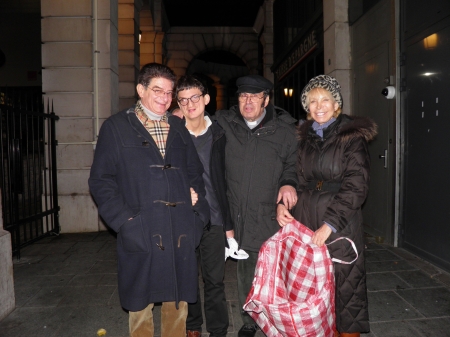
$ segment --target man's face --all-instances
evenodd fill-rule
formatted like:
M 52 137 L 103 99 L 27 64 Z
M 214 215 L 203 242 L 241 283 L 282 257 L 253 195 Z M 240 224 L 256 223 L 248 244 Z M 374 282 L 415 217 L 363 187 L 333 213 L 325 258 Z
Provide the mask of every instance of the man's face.
M 210 102 L 210 96 L 207 94 L 203 95 L 199 88 L 190 88 L 192 89 L 183 90 L 178 92 L 177 97 L 178 104 L 183 114 L 187 120 L 191 120 L 204 117 L 205 106 Z
M 165 78 L 152 78 L 147 88 L 140 84 L 137 85 L 137 91 L 139 96 L 141 100 L 142 105 L 154 113 L 158 115 L 164 115 L 167 110 L 170 106 L 172 100 L 173 86 L 173 82 Z
M 264 108 L 268 105 L 269 101 L 269 97 L 264 97 L 264 92 L 258 93 L 239 93 L 239 106 L 240 112 L 244 119 L 251 122 L 256 120 L 264 113 Z

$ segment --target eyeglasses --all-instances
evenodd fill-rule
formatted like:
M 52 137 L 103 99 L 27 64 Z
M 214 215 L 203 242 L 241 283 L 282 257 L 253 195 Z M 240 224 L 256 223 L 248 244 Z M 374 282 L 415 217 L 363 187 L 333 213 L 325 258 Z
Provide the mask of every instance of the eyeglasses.
M 153 91 L 157 97 L 170 96 L 168 97 L 173 98 L 173 91 L 171 91 L 165 92 L 164 90 L 156 88 L 148 88 Z
M 194 95 L 189 98 L 182 98 L 178 99 L 178 101 L 181 105 L 185 106 L 187 105 L 189 100 L 193 103 L 197 103 L 203 95 L 203 94 L 201 95 Z
M 255 94 L 254 94 L 243 93 L 239 94 L 238 98 L 240 102 L 245 102 L 248 100 L 250 100 L 250 102 L 256 102 L 260 99 L 262 99 L 266 96 L 258 96 Z

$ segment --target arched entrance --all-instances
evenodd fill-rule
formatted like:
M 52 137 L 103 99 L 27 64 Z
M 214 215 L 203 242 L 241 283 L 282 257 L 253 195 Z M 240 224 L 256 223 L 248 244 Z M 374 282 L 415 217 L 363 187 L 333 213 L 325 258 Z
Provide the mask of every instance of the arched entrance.
M 242 59 L 230 52 L 222 50 L 209 50 L 194 57 L 187 67 L 186 74 L 194 74 L 205 82 L 208 87 L 208 90 L 211 97 L 211 101 L 207 107 L 207 111 L 212 115 L 217 110 L 226 109 L 237 103 L 235 96 L 236 88 L 235 82 L 238 77 L 248 75 L 250 71 Z

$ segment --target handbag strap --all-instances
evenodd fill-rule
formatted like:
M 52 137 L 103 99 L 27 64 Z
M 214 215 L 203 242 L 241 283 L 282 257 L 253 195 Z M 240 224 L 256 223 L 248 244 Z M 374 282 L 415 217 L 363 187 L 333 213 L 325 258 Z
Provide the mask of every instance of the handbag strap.
M 355 245 L 353 241 L 350 239 L 346 237 L 340 237 L 325 245 L 330 245 L 340 240 L 346 239 L 351 245 L 356 254 L 356 258 L 350 262 L 349 262 L 334 258 L 331 258 L 332 261 L 335 262 L 343 264 L 351 264 L 355 262 L 358 258 L 359 255 Z

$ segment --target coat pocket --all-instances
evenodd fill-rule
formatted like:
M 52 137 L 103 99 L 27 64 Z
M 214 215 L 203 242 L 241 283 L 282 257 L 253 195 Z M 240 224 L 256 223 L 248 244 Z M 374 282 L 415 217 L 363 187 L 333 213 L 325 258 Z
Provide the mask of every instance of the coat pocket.
M 137 215 L 137 216 L 122 225 L 119 232 L 119 236 L 121 244 L 125 251 L 130 253 L 147 252 L 149 251 L 142 225 L 142 219 L 141 215 Z

